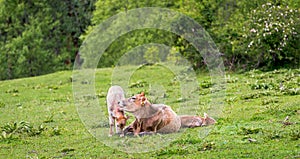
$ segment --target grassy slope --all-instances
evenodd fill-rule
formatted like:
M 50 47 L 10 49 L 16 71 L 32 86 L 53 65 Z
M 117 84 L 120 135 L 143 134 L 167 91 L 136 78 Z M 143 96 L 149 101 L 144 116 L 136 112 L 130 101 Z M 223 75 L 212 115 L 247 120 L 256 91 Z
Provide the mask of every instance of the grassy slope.
M 212 127 L 209 136 L 200 139 L 199 134 L 208 128 L 198 128 L 185 130 L 181 137 L 171 142 L 169 146 L 154 152 L 138 154 L 126 153 L 110 148 L 92 136 L 83 125 L 78 115 L 73 101 L 72 86 L 70 79 L 72 72 L 60 72 L 44 76 L 0 82 L 0 124 L 2 131 L 0 142 L 0 158 L 23 158 L 27 157 L 50 158 L 148 158 L 164 158 L 168 157 L 179 158 L 183 156 L 188 158 L 292 158 L 300 156 L 299 132 L 300 128 L 300 95 L 300 89 L 300 70 L 281 70 L 263 73 L 257 71 L 253 71 L 242 74 L 227 74 L 227 83 L 225 105 L 222 115 L 217 117 L 218 123 Z M 161 67 L 149 66 L 135 73 L 129 83 L 133 87 L 127 95 L 146 90 L 151 100 L 163 101 L 177 110 L 181 101 L 178 91 L 180 85 L 174 80 L 174 75 Z M 98 69 L 96 75 L 96 88 L 100 103 L 105 106 L 105 94 L 110 85 L 112 69 Z M 198 77 L 200 85 L 200 105 L 205 109 L 209 102 L 209 89 L 201 84 L 209 82 L 209 76 L 201 73 Z M 156 99 L 148 92 L 148 85 L 155 82 L 164 87 L 168 95 L 163 99 Z M 13 121 L 18 123 L 25 120 L 30 125 L 27 132 L 18 124 L 20 129 L 10 134 L 4 134 L 4 126 L 13 128 Z M 286 126 L 280 123 L 286 116 L 290 116 L 290 121 L 298 123 Z M 282 81 L 286 89 L 280 91 L 278 84 Z M 204 110 L 190 112 L 192 114 L 202 114 Z M 257 142 L 248 142 L 249 137 Z M 40 124 L 45 128 L 39 129 Z M 118 140 L 118 136 L 113 139 Z

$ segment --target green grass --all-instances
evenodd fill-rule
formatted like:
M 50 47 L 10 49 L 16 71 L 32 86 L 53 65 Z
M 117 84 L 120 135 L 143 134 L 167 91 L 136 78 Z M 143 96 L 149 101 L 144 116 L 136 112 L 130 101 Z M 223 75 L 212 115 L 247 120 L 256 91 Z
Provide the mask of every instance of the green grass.
M 152 136 L 119 138 L 117 135 L 111 138 L 106 137 L 108 130 L 107 116 L 105 100 L 106 93 L 111 84 L 113 68 L 97 69 L 95 83 L 96 97 L 100 105 L 101 117 L 85 117 L 94 121 L 89 125 L 84 125 L 77 111 L 73 97 L 71 77 L 72 71 L 65 71 L 38 77 L 19 79 L 7 81 L 0 81 L 0 158 L 183 158 L 300 158 L 300 69 L 289 70 L 284 69 L 267 72 L 262 72 L 255 70 L 241 74 L 233 73 L 226 73 L 226 95 L 224 101 L 224 107 L 221 113 L 214 116 L 219 122 L 213 126 L 182 130 L 178 133 Z M 191 93 L 197 93 L 200 102 L 196 103 L 191 96 L 182 97 L 180 90 L 181 80 L 175 78 L 175 74 L 164 67 L 155 65 L 142 67 L 133 73 L 128 83 L 122 83 L 129 87 L 126 91 L 126 96 L 145 91 L 150 100 L 156 103 L 165 103 L 169 105 L 179 114 L 195 114 L 202 115 L 205 111 L 213 112 L 211 101 L 211 89 L 214 85 L 207 73 L 199 73 L 197 77 L 199 87 L 187 90 Z M 87 103 L 94 100 L 93 96 L 86 96 L 81 104 Z M 121 78 L 123 74 L 121 72 L 112 83 L 122 82 Z M 291 125 L 281 124 L 288 115 Z M 144 151 L 146 150 L 156 150 L 143 153 L 129 153 L 133 151 Z M 130 72 L 131 68 L 123 68 L 123 73 Z M 74 81 L 80 84 L 90 84 L 83 81 Z M 86 109 L 88 114 L 94 111 Z M 183 108 L 184 104 L 191 105 Z M 251 138 L 256 142 L 249 142 Z M 284 87 L 279 87 L 281 82 Z

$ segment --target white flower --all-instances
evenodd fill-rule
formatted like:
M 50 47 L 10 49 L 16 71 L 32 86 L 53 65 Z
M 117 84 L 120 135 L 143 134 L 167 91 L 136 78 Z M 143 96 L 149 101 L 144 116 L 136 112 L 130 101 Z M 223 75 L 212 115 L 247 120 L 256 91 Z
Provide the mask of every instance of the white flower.
M 248 46 L 249 48 L 253 45 L 253 41 L 251 41 Z
M 256 33 L 257 31 L 253 28 L 249 31 L 252 33 Z
M 265 27 L 266 28 L 268 28 L 268 24 L 266 22 Z

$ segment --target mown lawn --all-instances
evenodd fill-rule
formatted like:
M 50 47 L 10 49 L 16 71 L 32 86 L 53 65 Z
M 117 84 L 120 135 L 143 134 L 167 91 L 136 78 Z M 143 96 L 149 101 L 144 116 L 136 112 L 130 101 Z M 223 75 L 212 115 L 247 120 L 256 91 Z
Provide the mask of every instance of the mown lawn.
M 120 138 L 116 136 L 108 139 L 107 134 L 100 134 L 95 138 L 89 131 L 108 130 L 108 121 L 104 120 L 87 129 L 80 118 L 74 103 L 72 88 L 72 71 L 66 71 L 38 77 L 19 79 L 7 81 L 0 81 L 0 158 L 184 158 L 300 158 L 300 69 L 282 69 L 266 72 L 255 70 L 243 73 L 226 73 L 226 93 L 223 101 L 224 106 L 218 114 L 213 117 L 219 122 L 213 126 L 182 130 L 178 133 L 172 134 L 138 137 L 130 137 Z M 180 83 L 173 73 L 158 65 L 153 66 L 146 66 L 136 71 L 128 82 L 128 89 L 126 97 L 144 90 L 152 102 L 162 102 L 168 104 L 179 114 L 183 112 L 200 115 L 207 111 L 211 112 L 211 88 L 215 85 L 211 81 L 208 73 L 197 73 L 199 87 L 195 88 L 200 103 L 193 103 L 192 99 L 180 97 Z M 101 110 L 106 109 L 105 101 L 106 93 L 111 83 L 112 68 L 97 69 L 95 84 L 96 96 L 99 101 Z M 186 109 L 181 106 L 182 103 L 193 104 Z M 130 153 L 138 151 L 147 151 L 143 153 Z M 90 84 L 83 81 L 75 81 L 84 84 Z M 107 112 L 105 111 L 102 119 L 106 118 Z M 130 148 L 126 150 L 119 147 Z

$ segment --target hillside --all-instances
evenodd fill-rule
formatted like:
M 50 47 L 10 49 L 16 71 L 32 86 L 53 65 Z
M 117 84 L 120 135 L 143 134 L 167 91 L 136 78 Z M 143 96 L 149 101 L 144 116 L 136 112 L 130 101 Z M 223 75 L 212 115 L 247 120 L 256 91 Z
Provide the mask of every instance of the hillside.
M 179 133 L 174 135 L 170 134 L 164 135 L 120 138 L 116 136 L 110 139 L 101 137 L 95 138 L 84 125 L 74 105 L 72 82 L 81 82 L 81 84 L 91 84 L 72 79 L 72 71 L 67 71 L 36 77 L 4 81 L 0 81 L 0 158 L 170 158 L 180 158 L 184 157 L 189 158 L 300 158 L 300 146 L 299 142 L 300 134 L 300 69 L 291 70 L 283 69 L 268 72 L 262 72 L 255 70 L 243 73 L 226 73 L 226 94 L 224 102 L 224 107 L 219 114 L 212 116 L 218 121 L 217 125 L 183 130 Z M 146 66 L 135 72 L 128 83 L 129 88 L 126 97 L 144 90 L 151 101 L 165 103 L 171 106 L 177 113 L 184 112 L 191 114 L 203 115 L 205 111 L 211 111 L 211 89 L 214 84 L 207 73 L 197 73 L 199 87 L 198 92 L 199 103 L 194 103 L 193 109 L 186 109 L 179 104 L 184 103 L 189 103 L 192 99 L 180 97 L 180 84 L 173 74 L 165 68 L 158 65 L 153 66 Z M 105 102 L 106 93 L 111 83 L 112 68 L 106 68 L 96 70 L 95 88 L 96 96 L 103 111 L 106 107 Z M 121 147 L 125 145 L 137 148 L 142 145 L 150 149 L 157 146 L 159 150 L 143 153 L 135 153 L 123 152 L 113 146 L 105 146 L 106 142 L 114 142 Z M 98 125 L 94 125 L 93 129 L 108 129 L 108 121 L 103 120 Z M 159 140 L 168 144 L 154 144 L 150 142 Z M 106 116 L 108 112 L 103 112 Z M 168 141 L 169 137 L 173 139 Z

